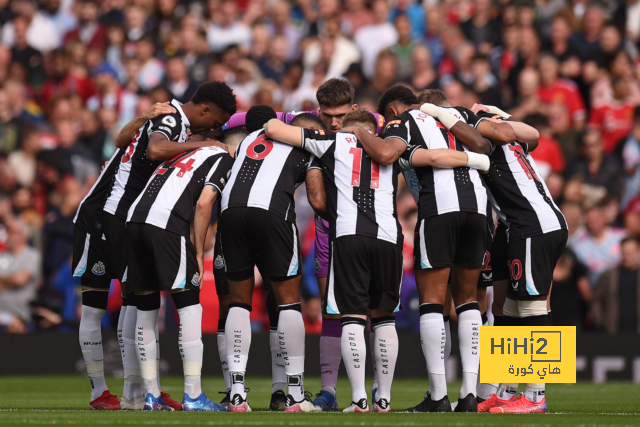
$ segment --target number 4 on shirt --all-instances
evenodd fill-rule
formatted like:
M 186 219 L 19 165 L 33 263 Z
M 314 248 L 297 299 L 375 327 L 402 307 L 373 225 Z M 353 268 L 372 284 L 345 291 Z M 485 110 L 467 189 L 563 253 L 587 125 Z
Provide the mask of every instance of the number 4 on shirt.
M 352 147 L 348 152 L 353 155 L 353 161 L 351 183 L 353 187 L 360 187 L 361 169 L 361 165 L 363 150 L 359 148 Z M 371 177 L 370 188 L 375 189 L 379 188 L 379 170 L 380 164 L 372 160 L 371 163 Z
M 182 178 L 185 174 L 193 169 L 193 164 L 195 163 L 195 159 L 192 158 L 188 160 L 186 159 L 188 158 L 196 153 L 197 150 L 176 156 L 178 158 L 171 159 L 168 163 L 174 161 L 174 163 L 166 168 L 160 168 L 156 170 L 155 174 L 163 175 L 168 169 L 175 168 L 179 169 L 179 172 L 177 173 L 177 177 Z

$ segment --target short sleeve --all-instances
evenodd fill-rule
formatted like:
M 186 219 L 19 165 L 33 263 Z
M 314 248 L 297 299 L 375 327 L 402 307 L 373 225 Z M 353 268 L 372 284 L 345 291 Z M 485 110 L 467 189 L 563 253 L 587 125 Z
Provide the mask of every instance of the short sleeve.
M 320 160 L 315 155 L 311 155 L 311 156 L 310 160 L 308 164 L 307 171 L 312 169 L 316 169 L 323 170 L 322 164 Z
M 324 130 L 308 129 L 301 128 L 303 138 L 302 139 L 302 144 L 301 148 L 309 152 L 317 157 L 322 157 L 335 143 L 336 134 L 332 132 L 325 132 Z
M 475 128 L 476 128 L 479 123 L 484 119 L 474 113 L 470 110 L 466 108 L 462 107 L 454 107 L 462 116 L 465 119 L 466 123 Z
M 415 151 L 423 147 L 417 145 L 408 145 L 407 149 L 403 153 L 398 160 L 399 167 L 401 172 L 404 172 L 414 168 L 412 164 L 411 160 Z
M 226 153 L 216 156 L 215 160 L 211 169 L 207 175 L 205 181 L 205 185 L 213 186 L 221 195 L 228 181 L 228 179 L 235 159 Z
M 168 114 L 159 116 L 151 119 L 151 124 L 148 130 L 148 135 L 150 136 L 154 133 L 162 133 L 167 139 L 171 141 L 179 137 L 182 131 L 181 121 L 182 119 L 178 112 L 173 114 Z
M 408 114 L 404 116 L 406 117 L 395 116 L 387 123 L 383 132 L 383 139 L 398 138 L 404 141 L 408 146 L 410 142 Z

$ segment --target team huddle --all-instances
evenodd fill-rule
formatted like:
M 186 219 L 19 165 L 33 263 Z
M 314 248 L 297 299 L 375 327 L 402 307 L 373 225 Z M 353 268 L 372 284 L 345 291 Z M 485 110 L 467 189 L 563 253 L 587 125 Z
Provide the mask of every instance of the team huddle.
M 547 309 L 553 270 L 567 241 L 567 223 L 552 199 L 529 152 L 537 147 L 539 132 L 493 106 L 452 107 L 442 91 L 428 89 L 418 96 L 406 86 L 393 86 L 379 99 L 378 114 L 356 108 L 353 87 L 343 79 L 330 79 L 317 90 L 318 111 L 281 113 L 261 104 L 237 114 L 234 92 L 222 82 L 203 83 L 189 103 L 157 104 L 124 127 L 116 139 L 117 150 L 78 209 L 75 221 L 73 273 L 82 282 L 82 310 L 79 339 L 92 389 L 91 409 L 111 409 L 251 412 L 245 381 L 251 338 L 250 316 L 256 266 L 263 278 L 270 323 L 272 374 L 271 411 L 320 412 L 339 410 L 336 397 L 338 368 L 343 360 L 351 386 L 352 402 L 343 412 L 391 412 L 391 390 L 399 347 L 394 315 L 400 308 L 403 267 L 403 233 L 395 211 L 398 175 L 402 173 L 419 209 L 414 242 L 414 267 L 420 302 L 420 339 L 428 371 L 429 391 L 410 412 L 546 412 L 545 384 L 527 384 L 524 394 L 517 395 L 517 384 L 479 384 L 480 325 L 487 325 L 487 286 L 494 286 L 494 325 L 548 326 L 552 320 Z M 319 352 L 322 387 L 314 399 L 304 388 L 305 330 L 300 301 L 301 258 L 294 192 L 305 182 L 308 202 L 316 213 L 315 272 L 324 310 Z M 203 348 L 201 336 L 202 308 L 198 297 L 204 274 L 205 241 L 216 201 L 218 210 L 213 269 L 220 308 L 217 342 L 227 395 L 217 405 L 201 391 Z M 185 395 L 180 403 L 162 391 L 159 375 L 158 315 L 161 303 L 160 291 L 170 291 L 179 316 L 179 349 L 183 362 Z M 104 376 L 101 325 L 112 278 L 121 281 L 123 304 L 117 326 L 125 379 L 121 400 L 109 392 Z M 449 402 L 444 368 L 451 348 L 449 318 L 452 301 L 457 315 L 462 377 L 459 400 Z M 365 331 L 369 323 L 374 382 L 370 407 L 365 381 L 366 348 Z M 224 130 L 224 136 L 209 140 L 210 132 Z

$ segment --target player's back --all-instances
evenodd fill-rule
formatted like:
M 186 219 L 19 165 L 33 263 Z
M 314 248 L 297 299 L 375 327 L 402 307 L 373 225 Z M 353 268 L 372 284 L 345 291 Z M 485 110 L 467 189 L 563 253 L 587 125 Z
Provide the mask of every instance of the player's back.
M 155 171 L 145 187 L 129 210 L 127 221 L 150 224 L 184 236 L 189 236 L 189 226 L 195 205 L 205 185 L 212 185 L 220 194 L 224 188 L 228 173 L 234 160 L 222 147 L 210 146 L 186 152 L 161 164 Z
M 355 135 L 341 132 L 327 134 L 323 131 L 313 130 L 305 130 L 303 147 L 317 156 L 323 164 L 327 178 L 325 182 L 327 197 L 327 208 L 330 218 L 332 238 L 347 235 L 364 235 L 401 245 L 403 238 L 397 217 L 395 200 L 397 189 L 398 164 L 382 165 L 372 160 L 365 152 Z
M 297 148 L 270 139 L 264 134 L 265 130 L 261 129 L 252 133 L 240 144 L 236 150 L 235 160 L 228 183 L 222 195 L 222 211 L 232 208 L 254 207 L 270 211 L 290 222 L 295 222 L 295 207 L 294 194 L 297 187 L 304 181 L 311 157 L 309 153 Z
M 183 143 L 187 141 L 188 135 L 189 122 L 178 101 L 174 100 L 170 104 L 176 109 L 176 113 L 159 116 L 144 123 L 139 129 L 125 150 L 118 167 L 110 194 L 104 206 L 105 211 L 125 220 L 129 209 L 145 186 L 147 182 L 162 161 L 149 159 L 146 155 L 150 138 L 155 133 L 161 133 L 170 141 Z

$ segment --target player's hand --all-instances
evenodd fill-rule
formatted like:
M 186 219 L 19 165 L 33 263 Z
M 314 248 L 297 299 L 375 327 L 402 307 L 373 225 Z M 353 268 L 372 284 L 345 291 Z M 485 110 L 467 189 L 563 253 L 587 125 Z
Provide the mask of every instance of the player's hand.
M 441 107 L 435 105 L 430 103 L 425 103 L 420 106 L 420 111 L 421 111 L 426 114 L 430 115 L 437 118 L 439 114 Z
M 200 288 L 201 291 L 202 289 L 204 274 L 204 255 L 197 255 L 197 260 L 199 272 L 198 285 Z
M 172 114 L 176 113 L 176 109 L 171 106 L 169 102 L 165 102 L 163 103 L 157 103 L 147 110 L 142 113 L 141 116 L 145 121 L 149 120 L 164 114 Z
M 104 170 L 107 165 L 108 165 L 109 161 L 105 161 L 101 169 L 101 171 Z
M 490 111 L 488 107 L 482 104 L 474 103 L 471 109 L 472 112 L 476 114 L 480 111 L 490 112 L 488 111 Z

